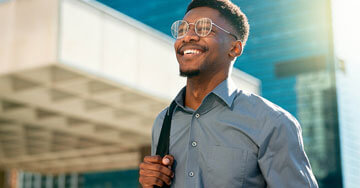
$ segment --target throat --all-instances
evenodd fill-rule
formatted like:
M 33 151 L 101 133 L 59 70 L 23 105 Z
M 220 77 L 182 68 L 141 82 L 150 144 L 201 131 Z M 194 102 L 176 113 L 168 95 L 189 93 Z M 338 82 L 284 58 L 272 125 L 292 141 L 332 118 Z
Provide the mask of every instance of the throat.
M 188 87 L 186 88 L 185 101 L 185 106 L 190 108 L 194 110 L 198 109 L 198 108 L 201 104 L 206 95 L 210 92 L 209 91 L 203 90 L 199 88 L 197 88 L 194 90 Z
M 196 76 L 192 78 L 187 78 L 186 92 L 185 97 L 185 106 L 187 106 L 193 109 L 198 109 L 198 108 L 201 104 L 206 96 L 211 92 L 222 82 L 226 79 L 228 75 L 226 71 L 224 72 L 222 71 L 218 73 L 220 74 L 207 74 L 206 76 L 202 75 Z

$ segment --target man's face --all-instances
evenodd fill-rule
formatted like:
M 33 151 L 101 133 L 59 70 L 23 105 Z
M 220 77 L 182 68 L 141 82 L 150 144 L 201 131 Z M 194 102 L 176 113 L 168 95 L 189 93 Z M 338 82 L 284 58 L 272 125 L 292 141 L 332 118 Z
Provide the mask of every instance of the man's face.
M 231 42 L 235 40 L 233 37 L 213 25 L 211 33 L 205 37 L 199 37 L 195 32 L 194 25 L 190 25 L 188 33 L 183 38 L 177 39 L 174 45 L 177 59 L 179 63 L 180 75 L 190 77 L 201 75 L 212 75 L 220 71 L 225 71 L 229 69 L 231 60 L 229 56 L 229 51 L 231 48 Z M 228 31 L 234 33 L 234 32 L 231 26 L 220 14 L 217 10 L 206 7 L 199 7 L 191 10 L 187 13 L 183 19 L 189 23 L 194 23 L 201 18 L 210 18 L 214 23 Z

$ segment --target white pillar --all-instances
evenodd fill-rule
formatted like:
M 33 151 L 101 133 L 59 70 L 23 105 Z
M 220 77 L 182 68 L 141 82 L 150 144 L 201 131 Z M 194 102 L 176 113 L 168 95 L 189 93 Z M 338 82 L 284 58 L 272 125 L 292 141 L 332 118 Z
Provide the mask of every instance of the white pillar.
M 18 174 L 17 182 L 18 188 L 23 188 L 24 182 L 24 172 L 23 171 L 19 171 Z
M 34 180 L 34 186 L 32 187 L 37 188 L 41 188 L 41 184 L 42 178 L 41 174 L 37 174 L 39 173 L 35 174 L 34 175 L 35 179 Z
M 65 187 L 66 181 L 65 183 L 66 179 L 65 174 L 61 174 L 59 175 L 58 176 L 58 188 L 65 188 Z
M 78 188 L 78 174 L 76 173 L 72 173 L 71 176 L 71 183 L 70 187 L 73 188 Z
M 24 186 L 26 188 L 32 188 L 32 173 L 25 172 L 24 175 L 25 176 L 24 179 L 25 177 Z
M 47 175 L 46 178 L 46 188 L 53 188 L 53 175 Z

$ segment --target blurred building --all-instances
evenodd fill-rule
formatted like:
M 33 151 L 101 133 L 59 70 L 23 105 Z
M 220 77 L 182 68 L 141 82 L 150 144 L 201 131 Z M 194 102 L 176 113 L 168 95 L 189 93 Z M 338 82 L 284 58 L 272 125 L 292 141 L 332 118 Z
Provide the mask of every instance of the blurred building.
M 340 129 L 342 165 L 344 181 L 344 187 L 354 188 L 359 187 L 360 183 L 360 130 L 359 121 L 360 123 L 360 114 L 358 109 L 360 105 L 359 92 L 360 94 L 360 73 L 359 75 L 360 67 L 359 45 L 360 43 L 360 24 L 354 24 L 354 21 L 360 17 L 359 7 L 360 9 L 360 1 L 348 0 L 333 0 L 332 13 L 333 11 L 334 44 L 334 49 L 336 60 L 337 71 L 336 72 L 336 79 L 338 102 Z
M 155 117 L 170 101 L 185 84 L 185 79 L 179 77 L 178 67 L 173 48 L 173 39 L 166 35 L 95 1 L 69 0 L 7 0 L 0 3 L 0 187 L 62 187 L 136 187 L 138 176 L 137 168 L 142 156 L 148 153 L 151 140 L 151 128 Z M 260 81 L 244 72 L 234 69 L 231 76 L 242 89 L 259 94 Z
M 250 1 L 238 0 L 231 0 L 241 7 L 248 17 L 250 22 L 250 36 L 243 54 L 235 63 L 235 67 L 260 79 L 262 95 L 266 98 L 281 106 L 297 117 L 302 126 L 305 149 L 309 157 L 312 167 L 321 187 L 358 187 L 360 180 L 358 175 L 360 171 L 360 145 L 359 126 L 360 118 L 357 108 L 360 104 L 357 96 L 360 91 L 359 84 L 359 63 L 358 48 L 360 27 L 354 22 L 360 15 L 355 7 L 360 7 L 358 1 L 352 0 L 330 0 L 304 1 L 284 0 L 268 1 L 254 0 Z M 101 2 L 155 28 L 164 33 L 170 35 L 170 27 L 173 21 L 182 19 L 189 1 L 176 0 L 168 1 L 152 1 L 140 0 L 135 2 L 128 0 L 119 1 L 99 0 Z

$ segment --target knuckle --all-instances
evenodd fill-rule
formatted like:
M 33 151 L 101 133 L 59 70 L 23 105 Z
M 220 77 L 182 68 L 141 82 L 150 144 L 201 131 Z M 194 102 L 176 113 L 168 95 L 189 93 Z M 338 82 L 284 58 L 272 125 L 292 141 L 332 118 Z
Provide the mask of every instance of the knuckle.
M 167 184 L 170 184 L 171 181 L 169 177 L 165 176 L 164 178 L 164 182 Z
M 161 177 L 162 174 L 159 172 L 154 172 L 154 175 L 157 177 Z
M 140 184 L 143 184 L 143 177 L 140 176 L 139 179 Z
M 172 175 L 172 171 L 169 170 L 163 173 L 167 174 L 166 175 L 170 177 Z
M 140 175 L 144 175 L 145 174 L 144 170 L 140 170 L 139 173 Z
M 146 186 L 151 186 L 151 188 L 153 184 L 154 186 L 154 184 L 151 180 L 150 178 L 146 177 L 147 178 L 142 178 L 142 181 L 140 183 L 143 187 Z
M 156 155 L 155 157 L 154 155 L 154 160 L 157 162 L 161 162 L 162 158 L 158 155 Z
M 168 176 L 173 172 L 168 168 L 166 167 L 161 167 L 161 170 L 160 171 L 164 174 Z
M 149 180 L 149 183 L 155 185 L 157 180 L 154 178 L 153 178 Z
M 143 161 L 147 161 L 150 157 L 151 156 L 145 156 L 143 160 Z
M 161 178 L 164 182 L 168 183 L 170 180 L 171 179 L 167 176 L 163 174 L 161 174 Z
M 162 181 L 159 179 L 155 179 L 155 182 L 154 183 L 159 186 L 163 186 L 163 181 Z
M 160 165 L 156 165 L 155 169 L 158 171 L 161 171 L 162 170 L 162 166 Z

